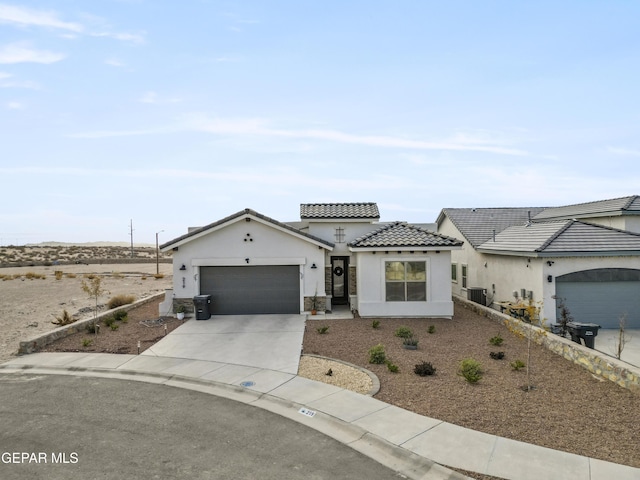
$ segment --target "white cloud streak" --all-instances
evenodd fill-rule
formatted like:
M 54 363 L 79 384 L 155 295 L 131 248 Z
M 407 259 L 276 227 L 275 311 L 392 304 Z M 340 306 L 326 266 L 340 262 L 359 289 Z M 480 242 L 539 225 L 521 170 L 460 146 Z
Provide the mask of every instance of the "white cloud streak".
M 34 63 L 49 64 L 63 60 L 66 56 L 64 54 L 43 50 L 38 50 L 31 48 L 27 43 L 12 43 L 0 48 L 0 64 Z
M 83 32 L 84 27 L 77 23 L 61 21 L 54 12 L 39 10 L 35 10 L 24 7 L 4 4 L 0 4 L 0 23 L 16 24 L 20 26 L 33 26 L 60 29 L 79 33 Z
M 636 150 L 623 148 L 612 147 L 608 147 L 607 151 L 610 153 L 623 156 L 627 156 L 640 157 L 640 150 Z

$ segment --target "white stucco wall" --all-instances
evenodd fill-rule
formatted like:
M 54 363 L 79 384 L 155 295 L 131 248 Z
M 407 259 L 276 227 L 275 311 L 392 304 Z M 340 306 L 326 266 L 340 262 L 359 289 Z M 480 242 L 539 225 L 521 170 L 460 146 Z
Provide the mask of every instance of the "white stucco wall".
M 348 243 L 359 237 L 378 229 L 387 224 L 384 223 L 352 222 L 345 220 L 338 222 L 309 222 L 308 231 L 309 234 L 335 244 L 333 251 L 326 253 L 330 256 L 351 256 L 352 254 L 348 248 Z M 335 234 L 338 227 L 344 228 L 344 242 L 340 243 L 336 242 Z
M 235 222 L 217 230 L 212 231 L 201 237 L 193 239 L 187 243 L 179 246 L 178 250 L 173 252 L 173 271 L 174 297 L 179 298 L 191 298 L 199 293 L 199 268 L 205 266 L 300 265 L 301 312 L 303 309 L 303 297 L 315 295 L 324 296 L 324 255 L 325 249 L 302 238 L 276 228 L 270 224 L 253 218 L 247 223 L 244 218 L 240 218 Z M 184 263 L 186 270 L 179 270 Z M 315 262 L 317 269 L 310 268 Z
M 440 253 L 430 252 L 426 254 L 395 253 L 391 254 L 366 252 L 357 252 L 357 279 L 358 285 L 357 308 L 361 316 L 405 316 L 448 317 L 453 316 L 453 304 L 451 296 L 450 268 L 451 260 L 451 252 L 442 250 Z M 427 302 L 385 302 L 385 261 L 420 261 L 425 259 L 427 263 Z

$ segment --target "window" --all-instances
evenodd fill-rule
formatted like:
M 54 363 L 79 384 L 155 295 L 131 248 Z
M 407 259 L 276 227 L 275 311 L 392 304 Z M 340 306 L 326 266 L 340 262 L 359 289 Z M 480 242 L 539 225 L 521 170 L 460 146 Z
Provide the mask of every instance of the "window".
M 340 227 L 339 227 L 335 229 L 335 239 L 336 243 L 344 243 L 345 241 L 345 235 L 344 228 Z
M 451 266 L 451 279 L 453 283 L 457 283 L 457 263 L 452 263 Z
M 386 301 L 426 301 L 426 262 L 406 261 L 391 261 L 385 263 L 385 275 Z
M 467 288 L 467 265 L 463 265 L 465 264 L 461 265 L 461 272 L 462 288 Z

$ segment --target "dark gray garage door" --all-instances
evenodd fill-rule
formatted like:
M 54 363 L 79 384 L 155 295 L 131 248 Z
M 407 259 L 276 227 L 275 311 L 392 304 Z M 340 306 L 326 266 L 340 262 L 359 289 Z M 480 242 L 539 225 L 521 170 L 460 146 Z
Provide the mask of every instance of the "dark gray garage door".
M 640 328 L 640 271 L 628 269 L 600 269 L 574 273 L 556 278 L 556 295 L 564 300 L 575 322 L 595 323 L 604 328 L 618 328 L 620 316 L 626 314 L 626 328 Z
M 201 267 L 200 272 L 200 290 L 203 295 L 210 294 L 212 297 L 211 314 L 251 314 L 300 313 L 300 286 L 299 267 L 295 265 L 287 266 L 265 266 Z

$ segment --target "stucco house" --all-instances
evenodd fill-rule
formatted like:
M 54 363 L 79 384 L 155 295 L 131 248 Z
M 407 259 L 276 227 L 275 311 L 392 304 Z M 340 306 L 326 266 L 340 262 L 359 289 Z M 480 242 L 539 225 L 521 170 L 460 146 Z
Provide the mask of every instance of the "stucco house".
M 435 232 L 435 224 L 381 223 L 376 203 L 336 203 L 332 204 L 301 204 L 299 222 L 280 222 L 248 208 L 200 228 L 192 228 L 185 234 L 162 245 L 162 252 L 173 251 L 173 292 L 167 292 L 174 307 L 180 304 L 192 305 L 193 298 L 198 295 L 212 295 L 211 314 L 245 314 L 300 313 L 310 311 L 315 296 L 320 311 L 343 305 L 363 316 L 407 316 L 450 317 L 454 314 L 449 276 L 452 251 L 461 248 L 463 242 Z
M 598 324 L 605 328 L 618 328 L 620 316 L 626 316 L 627 328 L 640 328 L 640 196 L 630 196 L 621 198 L 550 208 L 539 207 L 523 208 L 444 208 L 437 219 L 439 233 L 467 240 L 461 250 L 452 252 L 451 276 L 453 293 L 497 308 L 497 302 L 530 299 L 542 305 L 541 317 L 549 323 L 556 322 L 558 315 L 558 298 L 563 299 L 574 319 L 581 322 Z

